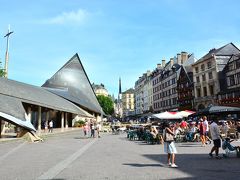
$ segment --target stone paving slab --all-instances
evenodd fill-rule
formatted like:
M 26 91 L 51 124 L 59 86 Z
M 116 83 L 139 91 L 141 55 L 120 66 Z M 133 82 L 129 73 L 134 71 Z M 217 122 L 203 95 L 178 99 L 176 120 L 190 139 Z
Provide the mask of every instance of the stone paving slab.
M 231 158 L 218 160 L 209 158 L 208 154 L 212 146 L 211 144 L 201 148 L 200 143 L 180 143 L 176 144 L 178 152 L 176 162 L 180 168 L 169 168 L 166 164 L 167 159 L 166 155 L 163 151 L 163 145 L 150 145 L 143 142 L 135 141 L 130 141 L 126 138 L 126 134 L 115 135 L 109 134 L 102 134 L 102 137 L 97 139 L 84 138 L 81 130 L 61 135 L 47 137 L 44 142 L 34 143 L 22 142 L 0 143 L 0 161 L 1 165 L 0 172 L 0 179 L 16 179 L 25 180 L 46 178 L 63 180 L 64 179 L 76 180 L 80 179 L 109 180 L 133 180 L 137 180 L 178 179 L 238 179 L 240 176 L 240 158 Z M 235 142 L 235 145 L 240 145 L 240 142 Z
M 125 138 L 125 135 L 118 136 L 108 136 L 103 139 L 101 139 L 95 144 L 96 148 L 92 149 L 79 161 L 75 161 L 72 165 L 57 176 L 57 179 L 136 179 L 140 180 L 144 179 L 214 179 L 218 177 L 224 178 L 235 177 L 240 175 L 239 168 L 239 163 L 240 159 L 235 158 L 231 159 L 224 159 L 220 160 L 214 159 L 209 159 L 208 154 L 212 146 L 201 147 L 199 143 L 183 143 L 177 144 L 178 153 L 177 156 L 177 163 L 180 167 L 176 169 L 166 167 L 167 158 L 163 151 L 163 145 L 147 145 L 146 143 L 130 141 Z

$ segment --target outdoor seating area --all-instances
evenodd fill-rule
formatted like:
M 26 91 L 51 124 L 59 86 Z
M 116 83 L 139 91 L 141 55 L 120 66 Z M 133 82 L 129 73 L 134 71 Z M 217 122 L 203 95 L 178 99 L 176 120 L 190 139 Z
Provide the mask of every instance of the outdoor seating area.
M 129 140 L 138 141 L 142 141 L 147 143 L 148 144 L 162 144 L 163 140 L 163 126 L 162 128 L 163 123 L 161 123 L 157 126 L 153 126 L 149 125 L 149 124 L 145 126 L 141 126 L 133 128 L 129 128 L 127 131 L 127 137 Z M 184 124 L 182 123 L 176 122 L 174 123 L 175 133 L 175 142 L 179 143 L 184 142 L 199 142 L 200 140 L 200 135 L 197 131 L 197 127 L 191 123 L 184 127 L 180 124 Z M 196 132 L 193 132 L 192 128 L 190 127 L 196 127 Z
M 157 114 L 153 114 L 157 123 L 144 124 L 140 125 L 133 125 L 127 128 L 127 138 L 132 141 L 142 141 L 148 144 L 162 144 L 163 134 L 163 124 L 166 122 L 170 122 L 174 124 L 175 138 L 175 143 L 188 142 L 201 142 L 201 134 L 200 136 L 202 116 L 205 116 L 209 124 L 211 124 L 212 120 L 217 118 L 220 132 L 223 139 L 228 138 L 235 139 L 239 139 L 240 129 L 240 121 L 237 108 L 225 107 L 218 106 L 220 107 L 210 107 L 202 110 L 198 112 L 190 111 L 187 110 L 178 112 L 164 112 Z M 209 131 L 207 138 L 207 143 L 211 143 L 211 137 Z M 202 112 L 206 113 L 206 117 Z
M 159 128 L 159 126 L 152 126 L 148 124 L 144 125 L 134 126 L 130 126 L 127 131 L 127 138 L 132 141 L 142 141 L 148 144 L 161 144 L 162 137 L 162 133 L 160 133 Z

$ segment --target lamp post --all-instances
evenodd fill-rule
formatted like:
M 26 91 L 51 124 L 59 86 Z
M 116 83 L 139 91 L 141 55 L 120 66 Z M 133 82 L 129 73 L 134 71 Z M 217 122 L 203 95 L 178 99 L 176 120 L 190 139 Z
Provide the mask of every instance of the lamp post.
M 9 37 L 13 32 L 14 31 L 10 31 L 10 24 L 8 28 L 8 32 L 4 37 L 8 38 L 7 39 L 7 44 L 5 58 L 5 68 L 4 66 L 5 72 L 5 77 L 8 78 L 8 68 L 9 54 Z

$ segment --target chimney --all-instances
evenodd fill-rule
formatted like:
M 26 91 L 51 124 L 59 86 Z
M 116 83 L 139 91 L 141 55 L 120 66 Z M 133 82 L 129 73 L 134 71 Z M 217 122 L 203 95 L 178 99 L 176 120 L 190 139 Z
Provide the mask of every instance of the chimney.
M 174 58 L 170 58 L 170 62 L 171 68 L 173 66 L 174 62 Z
M 151 71 L 149 70 L 147 70 L 147 76 L 150 76 L 151 75 Z
M 162 62 L 162 67 L 164 68 L 166 64 L 166 60 L 163 59 Z
M 161 69 L 162 65 L 161 67 L 161 64 L 157 64 L 157 69 Z
M 181 52 L 181 64 L 185 64 L 184 63 L 188 58 L 188 53 L 186 52 Z
M 182 60 L 181 55 L 179 52 L 177 55 L 177 64 L 181 64 L 181 58 Z

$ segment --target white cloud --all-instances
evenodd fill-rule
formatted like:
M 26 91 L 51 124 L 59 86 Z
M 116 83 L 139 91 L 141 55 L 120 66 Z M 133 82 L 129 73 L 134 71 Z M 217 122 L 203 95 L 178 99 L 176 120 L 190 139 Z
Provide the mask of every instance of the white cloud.
M 89 14 L 86 10 L 80 9 L 76 10 L 78 11 L 64 12 L 61 14 L 55 17 L 49 19 L 45 21 L 46 23 L 51 24 L 58 24 L 62 25 L 63 24 L 83 24 L 89 16 Z

